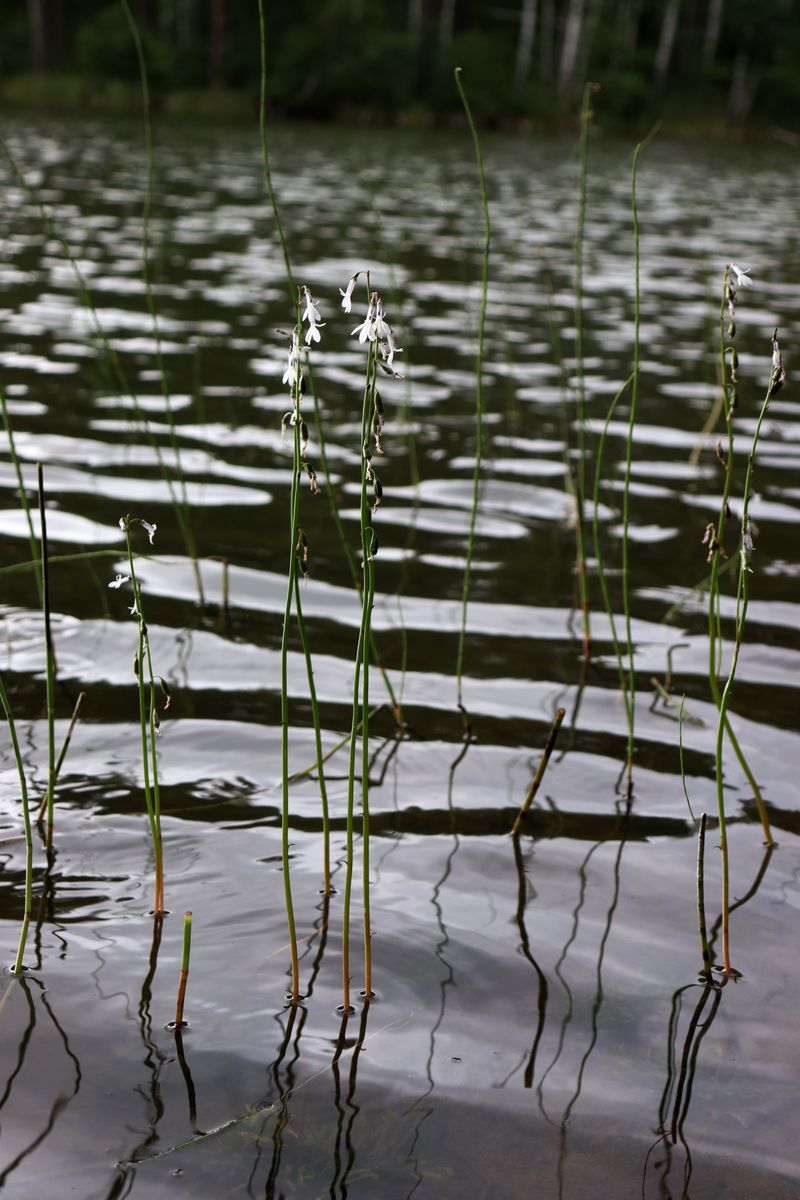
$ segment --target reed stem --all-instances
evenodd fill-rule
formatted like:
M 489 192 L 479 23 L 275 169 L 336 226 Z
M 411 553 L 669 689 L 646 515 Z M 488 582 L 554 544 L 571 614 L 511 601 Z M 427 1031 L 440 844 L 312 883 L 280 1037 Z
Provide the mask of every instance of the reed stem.
M 55 683 L 55 664 L 51 623 L 47 532 L 43 475 L 43 468 L 41 462 L 37 465 L 42 573 L 42 601 L 45 637 L 46 663 L 46 699 L 48 742 L 48 768 L 46 798 L 46 845 L 48 852 L 52 849 L 54 816 L 54 797 L 56 773 L 55 738 L 55 701 L 54 697 Z
M 511 831 L 513 836 L 519 832 L 520 826 L 532 803 L 539 789 L 546 770 L 562 724 L 567 712 L 563 707 L 559 707 L 553 720 L 543 752 L 537 769 Z
M 485 328 L 488 303 L 489 258 L 491 239 L 491 228 L 487 188 L 480 142 L 470 106 L 461 81 L 462 69 L 457 67 L 453 75 L 472 138 L 479 177 L 484 226 L 484 238 L 482 256 L 481 296 L 478 326 L 478 336 L 475 371 L 476 381 L 475 452 L 472 487 L 472 497 L 467 550 L 462 589 L 461 617 L 456 662 L 456 700 L 465 722 L 465 734 L 469 735 L 469 722 L 463 703 L 463 678 L 467 617 L 479 500 L 484 414 L 483 379 L 483 367 Z
M 0 408 L 2 412 L 3 425 L 9 442 L 9 450 L 16 476 L 18 496 L 26 519 L 32 561 L 38 560 L 38 546 L 20 462 L 16 449 L 12 428 L 7 407 L 7 401 L 4 389 L 0 383 Z M 40 607 L 43 607 L 43 588 L 40 571 L 36 571 L 35 580 Z
M 316 756 L 316 764 L 319 782 L 322 812 L 323 836 L 323 894 L 327 896 L 331 894 L 330 827 L 328 798 L 324 768 L 325 757 L 322 747 L 321 726 L 311 653 L 302 610 L 300 585 L 297 570 L 294 582 L 295 610 L 307 671 L 309 693 L 312 710 L 315 738 Z
M 711 956 L 708 939 L 705 908 L 704 871 L 704 857 L 707 816 L 705 812 L 701 814 L 698 836 L 697 877 L 697 904 L 699 932 L 703 962 L 703 971 L 706 977 L 710 977 L 712 966 Z
M 174 1023 L 174 1031 L 179 1031 L 189 1023 L 183 1020 L 185 998 L 189 973 L 192 925 L 192 911 L 187 911 L 184 915 L 182 957 Z
M 25 886 L 23 919 L 13 973 L 18 977 L 23 970 L 23 958 L 32 912 L 32 871 L 33 839 L 26 777 L 14 719 L 2 676 L 0 674 L 0 700 L 8 725 L 11 742 L 19 779 L 22 803 L 25 843 Z

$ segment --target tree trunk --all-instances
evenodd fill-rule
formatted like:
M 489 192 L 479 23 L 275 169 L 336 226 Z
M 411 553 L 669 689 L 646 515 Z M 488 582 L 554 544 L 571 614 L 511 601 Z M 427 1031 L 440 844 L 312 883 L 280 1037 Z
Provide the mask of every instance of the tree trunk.
M 45 20 L 43 0 L 27 0 L 27 5 L 30 30 L 32 66 L 35 74 L 44 74 L 46 67 L 46 45 Z
M 665 6 L 660 35 L 654 63 L 654 81 L 656 93 L 661 93 L 667 77 L 675 41 L 681 0 L 669 0 Z
M 210 80 L 212 87 L 220 88 L 223 84 L 222 62 L 224 46 L 226 23 L 226 13 L 225 0 L 211 0 L 211 35 L 210 58 Z
M 585 0 L 570 0 L 569 7 L 565 23 L 558 77 L 558 94 L 560 102 L 567 100 L 572 90 L 576 63 L 583 32 Z
M 519 92 L 523 90 L 528 80 L 537 18 L 538 0 L 523 0 L 520 16 L 519 33 L 514 77 L 515 89 Z
M 724 0 L 709 0 L 709 4 L 703 46 L 703 65 L 707 70 L 712 66 L 715 58 L 721 28 Z
M 440 17 L 440 50 L 443 54 L 448 51 L 453 39 L 455 15 L 456 0 L 442 0 L 442 5 Z

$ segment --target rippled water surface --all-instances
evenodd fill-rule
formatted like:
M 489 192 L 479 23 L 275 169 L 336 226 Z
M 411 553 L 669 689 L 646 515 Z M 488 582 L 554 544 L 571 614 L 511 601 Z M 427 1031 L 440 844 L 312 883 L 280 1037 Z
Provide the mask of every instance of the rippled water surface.
M 275 178 L 297 277 L 311 286 L 326 324 L 312 360 L 327 438 L 329 480 L 323 479 L 313 424 L 309 448 L 324 494 L 300 500 L 312 566 L 303 593 L 329 763 L 337 894 L 323 902 L 320 796 L 313 772 L 291 786 L 291 854 L 305 1004 L 284 1008 L 289 960 L 281 872 L 280 638 L 284 605 L 291 448 L 280 439 L 287 330 L 294 319 L 252 129 L 157 127 L 151 256 L 157 339 L 141 279 L 142 138 L 138 126 L 12 120 L 3 133 L 35 196 L 2 167 L 0 365 L 18 455 L 32 501 L 38 461 L 47 483 L 59 744 L 79 690 L 87 696 L 59 782 L 52 865 L 37 841 L 34 913 L 24 982 L 6 977 L 0 1062 L 0 1187 L 6 1197 L 405 1197 L 735 1198 L 800 1196 L 795 1124 L 798 1073 L 796 927 L 800 903 L 799 732 L 800 421 L 790 375 L 800 332 L 799 158 L 785 148 L 651 145 L 640 166 L 643 360 L 632 479 L 631 554 L 638 738 L 632 797 L 625 793 L 626 724 L 609 630 L 591 561 L 594 659 L 584 671 L 576 594 L 573 505 L 565 485 L 565 438 L 575 446 L 574 252 L 576 168 L 572 142 L 486 138 L 493 230 L 485 370 L 485 453 L 463 689 L 474 737 L 466 746 L 456 702 L 455 663 L 474 464 L 474 371 L 482 228 L 472 151 L 464 135 L 291 128 L 274 133 Z M 735 730 L 764 791 L 779 847 L 766 853 L 748 781 L 726 749 L 725 792 L 730 822 L 735 986 L 703 988 L 695 906 L 696 840 L 679 777 L 678 704 L 686 693 L 685 779 L 695 809 L 710 814 L 706 888 L 715 952 L 719 954 L 714 707 L 708 690 L 706 598 L 689 590 L 707 574 L 702 532 L 720 508 L 719 428 L 701 435 L 715 396 L 720 280 L 727 259 L 753 266 L 754 287 L 739 294 L 735 510 L 778 325 L 790 382 L 773 402 L 761 436 L 752 513 L 758 526 L 749 620 L 732 703 Z M 408 727 L 399 739 L 378 670 L 371 673 L 372 918 L 377 999 L 343 1024 L 339 1015 L 342 887 L 352 677 L 360 608 L 329 511 L 332 488 L 353 548 L 358 541 L 359 425 L 364 358 L 338 297 L 352 271 L 369 267 L 397 330 L 405 378 L 380 385 L 386 411 L 374 630 Z M 632 361 L 634 280 L 627 144 L 592 144 L 585 273 L 588 482 L 598 431 Z M 130 596 L 106 586 L 127 565 L 119 517 L 128 512 L 158 524 L 155 546 L 139 565 L 154 662 L 173 692 L 159 742 L 169 917 L 153 930 L 151 848 L 143 798 Z M 28 569 L 2 573 L 2 665 L 37 803 L 47 776 L 43 633 L 34 577 Z M 24 858 L 16 768 L 5 737 L 0 766 L 3 955 L 12 962 L 23 905 Z M 618 613 L 627 398 L 610 424 L 598 518 Z M 292 771 L 311 766 L 315 753 L 302 648 L 293 637 L 289 658 Z M 32 557 L 7 438 L 0 461 L 2 566 Z M 518 840 L 508 835 L 558 706 L 568 713 L 541 791 Z M 184 1040 L 163 1028 L 174 1014 L 183 910 L 195 912 Z M 182 470 L 201 564 L 194 570 L 169 497 Z M 731 576 L 721 605 L 726 666 L 735 625 Z M 91 293 L 96 319 L 80 297 L 65 240 Z M 165 401 L 156 357 L 160 341 L 170 398 Z M 363 986 L 356 932 L 352 982 Z

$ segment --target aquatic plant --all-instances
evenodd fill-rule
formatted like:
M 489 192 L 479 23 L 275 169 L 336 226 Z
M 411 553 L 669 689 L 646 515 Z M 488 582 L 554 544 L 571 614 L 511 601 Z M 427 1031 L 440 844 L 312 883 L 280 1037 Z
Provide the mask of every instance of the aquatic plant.
M 191 946 L 192 922 L 192 911 L 186 911 L 184 917 L 181 968 L 177 995 L 175 1017 L 170 1026 L 177 1033 L 189 1023 L 184 1021 L 184 1006 L 189 973 Z
M 383 454 L 382 439 L 384 408 L 377 384 L 378 369 L 394 377 L 394 358 L 400 351 L 379 294 L 371 289 L 367 273 L 368 306 L 365 318 L 352 332 L 367 349 L 361 416 L 360 447 L 360 533 L 363 576 L 361 616 L 354 668 L 352 712 L 348 770 L 346 864 L 343 904 L 343 939 L 342 962 L 343 990 L 342 1012 L 351 1011 L 349 957 L 351 896 L 353 872 L 356 761 L 357 734 L 361 726 L 362 870 L 364 945 L 364 996 L 368 999 L 373 995 L 370 910 L 369 741 L 369 685 L 371 617 L 375 592 L 375 557 L 378 551 L 378 540 L 371 520 L 382 498 L 382 485 L 373 465 L 373 454 Z M 350 312 L 352 292 L 360 272 L 352 277 L 343 296 L 343 307 Z
M 127 515 L 119 519 L 119 524 L 125 535 L 129 570 L 129 576 L 118 575 L 108 586 L 113 589 L 119 589 L 130 580 L 132 586 L 134 603 L 129 610 L 136 620 L 138 629 L 138 643 L 134 666 L 138 692 L 142 763 L 145 800 L 151 832 L 155 862 L 155 894 L 153 910 L 157 917 L 165 914 L 163 855 L 160 794 L 156 742 L 160 719 L 157 708 L 156 678 L 153 671 L 149 634 L 144 616 L 141 589 L 135 570 L 131 539 L 132 526 L 140 526 L 153 544 L 157 526 L 141 518 Z M 167 708 L 172 695 L 166 681 L 159 675 L 158 681 Z
M 17 976 L 23 971 L 23 959 L 32 911 L 32 879 L 33 867 L 32 860 L 33 852 L 32 829 L 26 776 L 13 714 L 3 679 L 0 674 L 0 702 L 7 721 L 19 782 L 23 816 L 25 847 L 25 881 L 23 918 L 13 972 Z
M 541 784 L 557 739 L 560 728 L 567 712 L 563 707 L 559 707 L 551 726 L 539 764 L 522 804 L 511 831 L 513 836 L 519 832 L 522 821 L 529 810 Z
M 738 403 L 738 353 L 735 345 L 736 325 L 737 287 L 751 287 L 749 269 L 742 269 L 735 263 L 727 263 L 724 269 L 719 318 L 719 361 L 722 403 L 726 430 L 726 448 L 718 443 L 717 458 L 723 468 L 723 488 L 717 524 L 708 523 L 703 541 L 708 547 L 707 561 L 710 565 L 710 577 L 708 581 L 708 676 L 711 693 L 718 711 L 721 704 L 721 691 L 718 677 L 721 669 L 722 635 L 721 630 L 720 589 L 723 559 L 728 557 L 724 547 L 726 526 L 731 515 L 730 500 L 732 494 L 734 465 L 734 442 L 733 419 Z M 760 788 L 727 716 L 724 723 L 727 737 L 753 792 L 767 845 L 773 842 L 768 815 Z
M 734 973 L 731 963 L 729 926 L 730 904 L 729 863 L 724 795 L 723 746 L 728 708 L 743 640 L 749 599 L 749 578 L 752 571 L 751 561 L 757 532 L 749 512 L 756 453 L 763 423 L 772 397 L 782 388 L 786 378 L 776 328 L 772 336 L 772 362 L 769 380 L 757 420 L 748 457 L 742 496 L 738 556 L 738 571 L 736 597 L 734 645 L 727 677 L 720 698 L 715 747 L 715 767 L 722 864 L 722 944 L 723 969 L 728 978 Z
M 463 677 L 467 616 L 479 499 L 484 415 L 483 380 L 484 343 L 488 296 L 489 259 L 491 239 L 491 229 L 487 187 L 479 137 L 468 100 L 461 79 L 461 67 L 456 67 L 454 74 L 455 82 L 471 134 L 478 171 L 484 226 L 484 235 L 482 256 L 481 297 L 480 303 L 475 371 L 476 384 L 475 429 L 475 460 L 473 469 L 472 492 L 468 540 L 462 587 L 461 612 L 456 663 L 456 700 L 464 721 L 465 735 L 469 737 L 470 723 L 463 701 Z
M 54 722 L 55 718 L 55 663 L 50 612 L 50 597 L 45 497 L 42 465 L 37 463 L 37 473 L 40 526 L 42 605 L 44 625 L 46 689 L 46 708 L 48 739 L 48 764 L 46 798 L 46 845 L 49 852 L 52 848 L 54 813 L 54 798 L 56 767 Z

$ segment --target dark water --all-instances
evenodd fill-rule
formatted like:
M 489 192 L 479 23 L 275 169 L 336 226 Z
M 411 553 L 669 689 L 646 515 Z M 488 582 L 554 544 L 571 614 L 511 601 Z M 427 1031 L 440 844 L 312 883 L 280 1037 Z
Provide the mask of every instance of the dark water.
M 59 742 L 79 689 L 88 694 L 58 788 L 55 859 L 48 874 L 39 845 L 28 975 L 0 1000 L 0 1189 L 5 1197 L 380 1197 L 748 1198 L 800 1196 L 797 1147 L 796 922 L 800 898 L 798 682 L 800 427 L 791 379 L 800 294 L 797 208 L 800 162 L 784 148 L 651 146 L 641 164 L 643 370 L 633 478 L 632 563 L 637 680 L 637 747 L 632 800 L 620 784 L 627 732 L 608 629 L 593 581 L 595 658 L 583 683 L 571 509 L 564 485 L 564 378 L 574 383 L 573 269 L 575 162 L 570 142 L 486 139 L 494 227 L 486 357 L 487 445 L 463 689 L 476 740 L 464 752 L 453 677 L 474 452 L 474 356 L 481 230 L 474 166 L 463 136 L 298 129 L 276 133 L 273 160 L 297 275 L 317 296 L 326 326 L 314 356 L 334 485 L 353 545 L 357 539 L 360 392 L 365 359 L 337 297 L 353 270 L 370 266 L 398 334 L 407 379 L 382 386 L 387 416 L 375 627 L 411 732 L 399 742 L 386 708 L 372 721 L 372 908 L 377 1000 L 340 1024 L 341 894 L 322 904 L 320 792 L 312 777 L 292 786 L 292 866 L 306 1003 L 293 1014 L 283 1006 L 289 964 L 280 867 L 280 663 L 290 451 L 280 440 L 286 329 L 293 321 L 252 130 L 157 128 L 152 242 L 154 289 L 179 451 L 202 560 L 203 605 L 152 443 L 175 465 L 141 276 L 142 154 L 138 127 L 8 121 L 4 137 L 80 262 L 102 324 L 148 417 L 150 437 L 113 379 L 60 244 L 8 169 L 3 176 L 0 368 L 28 487 L 44 463 L 52 554 L 113 552 L 52 566 Z M 779 325 L 790 383 L 773 403 L 761 442 L 752 513 L 759 527 L 748 629 L 733 699 L 734 723 L 768 803 L 780 848 L 766 855 L 748 783 L 726 750 L 725 781 L 732 858 L 734 963 L 743 978 L 719 992 L 699 985 L 694 883 L 696 844 L 678 770 L 677 697 L 686 692 L 686 781 L 696 811 L 717 812 L 713 754 L 716 719 L 707 684 L 707 621 L 702 598 L 663 618 L 707 572 L 701 536 L 720 505 L 715 433 L 698 442 L 715 393 L 718 290 L 727 259 L 753 266 L 754 288 L 740 294 L 736 498 L 770 363 L 770 331 Z M 633 289 L 627 145 L 592 146 L 585 289 L 589 445 L 632 361 Z M 151 848 L 144 811 L 128 594 L 106 586 L 125 565 L 119 518 L 128 512 L 158 524 L 154 556 L 139 563 L 155 666 L 174 692 L 159 744 L 169 917 L 153 932 Z M 327 749 L 347 733 L 359 608 L 324 497 L 302 497 L 313 571 L 304 591 Z M 3 665 L 37 798 L 46 779 L 42 624 L 30 572 L 2 574 Z M 2 924 L 5 961 L 13 961 L 23 900 L 24 854 L 15 768 L 7 739 L 2 743 Z M 600 521 L 618 609 L 625 408 L 621 406 L 610 435 Z M 311 765 L 314 751 L 302 653 L 291 644 L 291 769 Z M 558 705 L 568 716 L 537 803 L 517 844 L 507 834 Z M 1 461 L 3 566 L 31 556 L 6 443 Z M 184 1042 L 171 1035 L 184 909 L 195 912 Z M 336 859 L 343 858 L 347 757 L 341 749 L 328 764 Z M 718 919 L 719 858 L 712 828 L 706 860 L 710 926 Z M 726 581 L 722 631 L 732 635 L 732 585 Z M 230 609 L 222 609 L 222 557 L 230 560 Z M 354 988 L 362 987 L 358 935 L 353 946 Z M 386 697 L 373 669 L 372 697 Z

